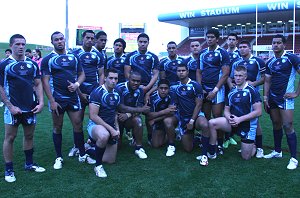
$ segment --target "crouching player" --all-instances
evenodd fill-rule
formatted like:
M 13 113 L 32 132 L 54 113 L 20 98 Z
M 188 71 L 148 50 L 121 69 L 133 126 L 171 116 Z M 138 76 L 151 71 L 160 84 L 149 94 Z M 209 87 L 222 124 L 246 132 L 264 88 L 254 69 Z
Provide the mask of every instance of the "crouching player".
M 114 163 L 116 159 L 117 151 L 117 141 L 119 137 L 120 133 L 117 120 L 117 116 L 116 112 L 120 102 L 120 96 L 114 89 L 118 81 L 118 72 L 114 69 L 108 69 L 105 73 L 105 83 L 97 88 L 92 92 L 90 96 L 89 111 L 89 115 L 90 119 L 87 128 L 90 137 L 95 143 L 95 151 L 96 165 L 94 169 L 96 176 L 103 178 L 108 177 L 102 165 L 102 161 L 109 163 Z
M 203 98 L 203 91 L 200 84 L 192 80 L 188 77 L 189 71 L 185 64 L 180 64 L 177 68 L 177 74 L 180 81 L 176 84 L 171 87 L 171 96 L 173 97 L 178 110 L 179 122 L 179 129 L 180 131 L 182 144 L 185 151 L 191 152 L 193 148 L 193 144 L 194 130 L 202 130 L 202 145 L 203 143 L 202 151 L 202 155 L 196 158 L 200 159 L 200 164 L 207 165 L 207 150 L 209 139 L 209 133 L 208 124 L 207 120 L 202 112 L 200 112 L 202 106 Z
M 235 68 L 234 73 L 234 78 L 236 83 L 236 87 L 232 88 L 225 101 L 224 117 L 221 117 L 209 120 L 210 139 L 209 144 L 209 150 L 208 157 L 212 159 L 216 159 L 216 150 L 217 130 L 220 130 L 228 132 L 235 131 L 235 133 L 241 136 L 241 154 L 243 159 L 248 160 L 255 154 L 256 150 L 255 141 L 256 131 L 258 123 L 258 118 L 262 113 L 262 105 L 260 95 L 258 91 L 252 86 L 248 84 L 247 80 L 247 71 L 246 67 L 240 65 Z
M 171 105 L 172 101 L 171 97 L 169 93 L 170 89 L 170 83 L 167 79 L 163 79 L 158 82 L 158 88 L 156 92 L 151 95 L 149 103 L 151 108 L 149 113 L 146 116 L 152 135 L 151 145 L 156 148 L 162 146 L 166 141 L 166 135 L 168 144 L 166 155 L 168 157 L 175 155 L 175 147 L 174 143 L 175 137 L 175 128 L 178 123 L 178 121 L 175 115 L 177 109 L 175 105 Z

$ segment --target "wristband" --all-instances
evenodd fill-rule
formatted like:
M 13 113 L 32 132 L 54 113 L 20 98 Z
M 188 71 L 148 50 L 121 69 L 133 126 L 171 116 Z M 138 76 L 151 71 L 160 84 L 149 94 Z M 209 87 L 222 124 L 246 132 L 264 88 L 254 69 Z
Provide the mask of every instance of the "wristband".
M 192 124 L 193 124 L 195 120 L 194 119 L 190 119 L 189 123 Z
M 126 114 L 129 119 L 132 115 L 131 113 L 124 113 Z
M 218 92 L 219 90 L 219 88 L 215 87 L 214 88 L 212 91 L 214 93 Z
M 80 85 L 80 83 L 78 82 L 73 83 L 79 87 Z

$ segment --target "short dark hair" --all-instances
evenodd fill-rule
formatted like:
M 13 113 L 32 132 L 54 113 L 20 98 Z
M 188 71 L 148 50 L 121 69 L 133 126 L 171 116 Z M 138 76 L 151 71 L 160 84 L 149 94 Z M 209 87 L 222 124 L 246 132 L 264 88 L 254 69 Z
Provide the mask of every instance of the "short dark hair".
M 108 74 L 111 73 L 118 73 L 118 71 L 114 68 L 110 68 L 106 70 L 105 71 L 104 76 L 107 77 L 108 77 Z
M 283 43 L 286 43 L 286 37 L 281 34 L 278 34 L 273 37 L 274 38 L 281 38 Z
M 102 31 L 100 31 L 96 33 L 95 38 L 98 39 L 99 39 L 99 37 L 103 35 L 106 36 L 107 36 L 106 32 Z
M 251 43 L 247 40 L 242 40 L 239 44 L 239 45 L 242 44 L 246 44 L 250 49 L 251 47 Z
M 238 40 L 239 39 L 237 34 L 235 33 L 232 33 L 228 34 L 227 38 L 228 40 L 229 36 L 233 36 L 237 38 L 235 39 Z
M 82 34 L 82 38 L 84 38 L 88 32 L 89 33 L 96 35 L 95 34 L 93 30 L 85 30 Z
M 170 86 L 170 81 L 166 79 L 161 79 L 160 81 L 159 79 L 158 86 L 158 87 L 162 84 L 166 84 L 169 88 Z
M 115 40 L 113 44 L 115 45 L 118 41 L 119 42 L 123 45 L 123 52 L 125 50 L 126 46 L 126 41 L 124 39 L 120 38 L 119 38 Z
M 56 31 L 52 33 L 51 36 L 51 42 L 53 40 L 53 36 L 57 34 L 64 34 L 58 31 Z
M 36 53 L 40 56 L 41 59 L 42 55 L 42 54 L 40 49 L 35 49 Z
M 15 39 L 25 39 L 26 40 L 24 36 L 20 34 L 15 34 L 11 36 L 9 42 L 10 46 L 11 45 L 14 43 Z
M 170 43 L 169 41 L 167 45 L 173 44 L 177 46 L 176 42 L 172 41 L 170 41 Z
M 206 32 L 206 37 L 208 34 L 212 34 L 218 39 L 220 36 L 220 34 L 218 30 L 216 29 L 210 29 Z
M 8 52 L 12 53 L 12 50 L 11 49 L 7 49 L 6 48 L 5 53 Z
M 234 70 L 238 72 L 241 71 L 243 71 L 247 73 L 247 68 L 243 65 L 238 65 L 237 68 L 236 66 Z
M 129 75 L 129 78 L 133 75 L 141 76 L 141 73 L 137 71 L 134 71 L 132 70 Z
M 182 63 L 178 64 L 177 68 L 180 67 L 184 67 L 188 70 L 189 70 L 188 66 L 186 64 Z
M 142 33 L 138 35 L 137 40 L 139 40 L 141 38 L 147 38 L 148 42 L 150 40 L 149 36 L 145 33 Z

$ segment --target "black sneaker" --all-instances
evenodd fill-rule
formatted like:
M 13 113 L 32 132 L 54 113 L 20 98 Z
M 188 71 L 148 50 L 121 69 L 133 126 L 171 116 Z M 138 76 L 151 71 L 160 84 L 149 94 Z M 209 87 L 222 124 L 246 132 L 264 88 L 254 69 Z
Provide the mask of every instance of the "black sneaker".
M 217 155 L 223 155 L 224 153 L 224 148 L 222 146 L 218 146 L 217 149 Z

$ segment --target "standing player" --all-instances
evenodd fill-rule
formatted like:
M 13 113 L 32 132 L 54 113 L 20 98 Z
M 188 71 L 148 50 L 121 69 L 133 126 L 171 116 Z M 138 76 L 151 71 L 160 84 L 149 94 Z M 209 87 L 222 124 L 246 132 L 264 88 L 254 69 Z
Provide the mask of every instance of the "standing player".
M 95 49 L 97 49 L 102 56 L 103 60 L 102 65 L 104 65 L 103 69 L 102 67 L 100 70 L 100 84 L 102 85 L 104 82 L 104 68 L 106 66 L 107 62 L 107 57 L 106 53 L 105 48 L 107 41 L 107 34 L 103 31 L 99 31 L 95 36 L 95 46 L 94 44 Z
M 29 58 L 25 57 L 25 50 L 26 40 L 21 34 L 15 34 L 9 39 L 9 44 L 13 54 L 0 63 L 0 94 L 5 106 L 4 114 L 5 134 L 3 145 L 3 155 L 5 163 L 5 181 L 10 182 L 16 181 L 16 178 L 14 174 L 13 161 L 13 144 L 16 137 L 19 125 L 22 125 L 24 133 L 23 144 L 23 148 L 25 155 L 25 170 L 37 172 L 45 172 L 44 168 L 39 166 L 33 162 L 33 138 L 36 121 L 36 114 L 42 111 L 44 103 L 42 84 L 40 78 L 39 69 L 37 64 Z M 36 100 L 34 93 L 34 88 L 38 98 Z
M 125 67 L 124 72 L 127 79 L 129 78 L 130 71 L 136 71 L 140 73 L 142 77 L 141 86 L 145 94 L 146 93 L 152 88 L 152 87 L 157 80 L 158 79 L 159 71 L 159 60 L 157 56 L 153 53 L 149 51 L 148 50 L 149 40 L 149 36 L 144 33 L 140 33 L 137 39 L 138 45 L 138 50 L 136 50 L 128 54 L 127 55 L 125 61 Z
M 119 38 L 114 41 L 114 54 L 108 58 L 107 63 L 106 69 L 113 68 L 117 70 L 118 72 L 118 83 L 121 83 L 126 81 L 126 79 L 124 73 L 125 60 L 126 56 L 124 52 L 126 47 L 126 43 L 124 39 L 120 38 Z
M 200 85 L 201 83 L 201 78 L 200 69 L 199 64 L 200 66 L 199 60 L 200 56 L 201 48 L 200 42 L 196 40 L 192 41 L 191 40 L 190 47 L 191 54 L 186 60 L 185 58 L 184 65 L 185 63 L 188 67 L 189 71 L 189 78 L 192 80 L 197 81 Z
M 80 153 L 78 157 L 79 162 L 86 162 L 90 163 L 88 155 L 85 154 L 83 129 L 80 109 L 81 109 L 80 100 L 77 91 L 78 87 L 85 81 L 85 75 L 78 59 L 74 54 L 68 53 L 65 48 L 65 39 L 63 34 L 59 32 L 54 32 L 51 36 L 51 42 L 54 46 L 54 50 L 42 60 L 41 69 L 42 67 L 42 80 L 44 89 L 49 101 L 49 108 L 51 111 L 53 123 L 53 141 L 56 153 L 56 159 L 54 165 L 53 164 L 54 169 L 61 169 L 63 164 L 62 151 L 61 152 L 62 142 L 62 130 L 64 113 L 67 112 L 73 127 L 73 132 L 75 147 L 78 148 Z
M 219 33 L 218 29 L 209 29 L 206 34 L 206 40 L 209 48 L 203 50 L 200 56 L 200 69 L 202 82 L 202 86 L 204 90 L 204 98 L 203 111 L 208 121 L 211 117 L 211 112 L 214 118 L 222 116 L 224 106 L 225 92 L 224 84 L 227 80 L 228 76 L 230 72 L 230 66 L 229 68 L 230 61 L 228 53 L 218 45 Z M 223 142 L 224 132 L 218 130 L 218 153 L 223 155 Z
M 255 154 L 256 150 L 255 141 L 255 137 L 258 120 L 258 118 L 262 113 L 262 107 L 260 95 L 258 91 L 251 85 L 247 81 L 247 71 L 246 67 L 239 65 L 234 70 L 234 75 L 236 86 L 230 92 L 227 97 L 224 112 L 224 117 L 220 117 L 213 119 L 209 120 L 210 139 L 209 144 L 209 152 L 208 157 L 212 159 L 216 159 L 216 150 L 217 130 L 221 130 L 229 132 L 233 130 L 239 135 L 241 136 L 241 155 L 243 159 L 248 160 Z
M 246 67 L 247 69 L 247 81 L 250 85 L 254 86 L 257 90 L 259 93 L 259 85 L 261 85 L 264 83 L 265 75 L 265 71 L 266 69 L 264 61 L 259 58 L 253 56 L 251 52 L 251 46 L 250 42 L 249 42 L 245 40 L 241 41 L 239 45 L 239 49 L 241 57 L 237 59 L 233 62 L 232 67 L 232 71 L 227 81 L 230 89 L 234 86 L 233 80 L 234 78 L 234 70 L 237 66 L 242 65 Z M 262 141 L 262 131 L 258 120 L 258 123 L 256 135 L 256 141 L 255 141 L 257 149 L 256 157 L 261 159 L 264 155 L 263 156 Z
M 151 145 L 156 148 L 161 146 L 166 142 L 165 138 L 167 134 L 167 139 L 168 145 L 166 155 L 168 157 L 175 155 L 175 146 L 174 142 L 175 138 L 175 128 L 178 122 L 176 115 L 177 109 L 173 102 L 171 97 L 169 93 L 170 89 L 170 82 L 165 79 L 161 79 L 158 83 L 157 87 L 157 91 L 152 95 L 151 95 L 149 103 L 151 108 L 149 113 L 147 113 L 147 118 L 148 123 L 151 127 L 150 128 L 150 132 L 152 137 L 151 141 Z
M 120 96 L 114 89 L 118 81 L 118 74 L 116 70 L 112 69 L 108 69 L 105 73 L 105 83 L 97 88 L 92 92 L 90 96 L 89 113 L 90 118 L 88 126 L 88 131 L 89 135 L 95 143 L 95 151 L 96 165 L 94 169 L 95 173 L 97 177 L 103 178 L 108 177 L 102 165 L 102 162 L 114 163 L 116 159 L 117 151 L 117 143 L 120 133 L 118 125 L 117 116 L 116 112 L 120 102 Z
M 99 79 L 100 77 L 100 71 L 104 67 L 102 63 L 104 62 L 103 57 L 97 50 L 93 48 L 94 41 L 95 37 L 95 33 L 91 30 L 87 30 L 83 32 L 82 37 L 83 43 L 82 47 L 81 47 L 77 49 L 72 52 L 74 54 L 78 57 L 86 77 L 84 82 L 82 83 L 77 91 L 79 95 L 81 103 L 81 111 L 80 109 L 82 122 L 83 122 L 84 118 L 84 114 L 85 110 L 89 103 L 89 96 L 92 91 L 100 85 Z M 78 152 L 78 148 L 73 147 L 70 151 L 69 154 L 70 157 L 74 156 Z
M 209 139 L 209 133 L 208 124 L 207 120 L 201 110 L 203 98 L 203 94 L 202 89 L 200 84 L 195 81 L 191 80 L 188 76 L 189 72 L 187 66 L 183 64 L 177 66 L 177 74 L 180 81 L 176 84 L 171 87 L 171 93 L 176 105 L 178 110 L 179 122 L 179 129 L 180 131 L 182 144 L 185 151 L 191 152 L 193 148 L 194 130 L 202 130 L 202 156 L 197 157 L 197 159 L 200 159 L 200 165 L 207 165 L 207 150 Z
M 143 128 L 142 119 L 139 113 L 148 113 L 151 108 L 144 104 L 144 95 L 143 90 L 140 86 L 141 80 L 141 74 L 137 72 L 133 71 L 130 74 L 128 82 L 124 82 L 117 85 L 116 90 L 119 94 L 121 98 L 120 107 L 120 114 L 119 112 L 118 117 L 120 128 L 122 133 L 124 128 L 128 129 L 132 129 L 136 144 L 135 147 L 135 154 L 141 159 L 146 159 L 147 155 L 142 145 L 143 139 Z
M 169 80 L 171 85 L 172 85 L 178 82 L 177 69 L 177 67 L 178 65 L 183 63 L 184 60 L 185 59 L 177 55 L 177 44 L 173 41 L 171 41 L 167 44 L 167 48 L 168 56 L 161 59 L 159 64 L 160 72 L 160 79 L 167 79 Z
M 300 95 L 300 81 L 299 81 L 296 93 L 294 90 L 294 84 L 296 73 L 300 74 L 300 59 L 295 55 L 285 51 L 286 38 L 282 35 L 277 35 L 273 37 L 272 44 L 272 48 L 275 56 L 269 60 L 267 64 L 264 87 L 264 100 L 265 110 L 270 113 L 270 117 L 272 121 L 274 140 L 274 150 L 269 154 L 264 156 L 264 158 L 281 158 L 282 156 L 281 141 L 282 143 L 283 130 L 285 131 L 291 156 L 287 169 L 296 169 L 298 165 L 298 162 L 296 158 L 297 150 L 297 139 L 294 127 L 293 128 L 294 99 Z

